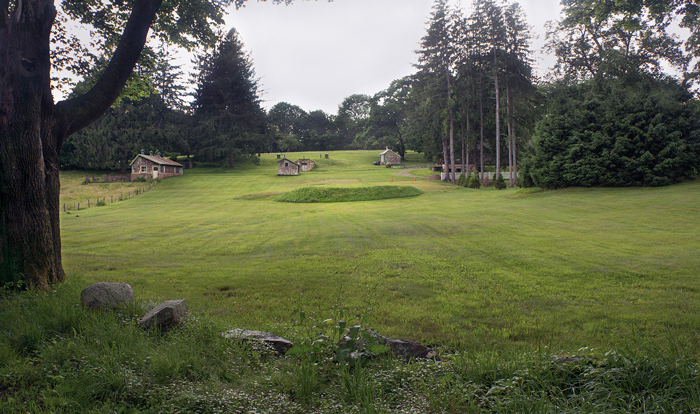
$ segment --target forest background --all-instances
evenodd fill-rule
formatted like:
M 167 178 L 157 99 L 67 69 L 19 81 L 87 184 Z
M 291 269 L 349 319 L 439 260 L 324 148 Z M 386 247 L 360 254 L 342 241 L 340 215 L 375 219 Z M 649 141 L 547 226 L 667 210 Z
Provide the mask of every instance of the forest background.
M 424 154 L 427 161 L 463 164 L 461 170 L 517 169 L 520 161 L 523 184 L 556 187 L 571 185 L 663 185 L 696 176 L 693 159 L 698 123 L 688 122 L 698 110 L 693 88 L 695 77 L 693 35 L 681 39 L 669 31 L 680 23 L 693 31 L 692 10 L 643 7 L 638 15 L 631 5 L 617 12 L 587 1 L 564 2 L 563 19 L 548 26 L 544 49 L 557 59 L 552 70 L 536 78 L 532 29 L 519 3 L 476 1 L 462 8 L 440 0 L 433 5 L 426 32 L 419 46 L 413 74 L 394 80 L 386 89 L 373 95 L 356 93 L 344 98 L 335 115 L 319 110 L 308 111 L 293 103 L 279 102 L 265 111 L 260 82 L 256 75 L 251 55 L 237 31 L 222 32 L 217 46 L 197 51 L 194 72 L 188 78 L 167 48 L 154 45 L 143 57 L 124 96 L 100 121 L 67 139 L 60 156 L 63 168 L 126 170 L 128 163 L 143 148 L 199 163 L 232 166 L 238 162 L 257 159 L 262 152 L 316 151 L 390 148 L 403 155 L 407 148 Z M 639 119 L 651 120 L 646 125 L 634 125 L 632 130 L 645 132 L 627 138 L 629 145 L 610 138 L 605 145 L 570 142 L 548 153 L 539 136 L 561 141 L 562 134 L 572 136 L 572 126 L 549 133 L 546 119 L 562 107 L 562 99 L 573 106 L 592 100 L 603 104 L 586 115 L 601 120 L 600 110 L 610 114 L 608 119 L 625 119 L 614 111 L 631 112 L 628 103 L 637 102 L 638 93 L 652 100 L 633 110 Z M 79 61 L 85 77 L 73 93 L 86 90 L 104 58 L 83 50 Z M 680 102 L 685 110 L 668 115 L 684 126 L 652 120 L 661 112 L 678 107 Z M 609 137 L 630 126 L 626 120 L 602 132 Z M 653 137 L 681 128 L 680 136 L 659 141 Z M 603 163 L 588 167 L 602 152 L 613 153 Z M 604 102 L 608 96 L 627 97 L 625 103 Z M 581 102 L 576 87 L 592 90 Z M 609 170 L 626 171 L 622 176 L 606 177 Z M 568 161 L 552 163 L 553 158 L 568 155 Z M 516 176 L 513 172 L 509 185 L 516 185 Z M 445 177 L 455 183 L 458 175 Z M 582 120 L 566 120 L 579 126 Z M 191 88 L 182 83 L 189 79 Z

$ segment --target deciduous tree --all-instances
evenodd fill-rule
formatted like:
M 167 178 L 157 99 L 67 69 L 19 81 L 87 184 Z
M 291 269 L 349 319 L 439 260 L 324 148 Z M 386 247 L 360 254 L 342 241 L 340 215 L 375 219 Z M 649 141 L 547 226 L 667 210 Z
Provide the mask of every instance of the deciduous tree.
M 41 287 L 63 280 L 59 218 L 59 152 L 67 137 L 92 123 L 107 110 L 118 97 L 147 41 L 149 28 L 153 25 L 158 37 L 166 41 L 189 47 L 213 41 L 213 24 L 222 22 L 222 9 L 230 1 L 180 0 L 89 1 L 65 0 L 61 3 L 68 14 L 92 25 L 103 39 L 102 48 L 113 52 L 106 67 L 93 87 L 84 94 L 55 104 L 51 91 L 51 34 L 57 12 L 53 0 L 2 0 L 0 4 L 0 282 L 5 285 L 30 284 Z M 238 7 L 247 0 L 234 0 Z

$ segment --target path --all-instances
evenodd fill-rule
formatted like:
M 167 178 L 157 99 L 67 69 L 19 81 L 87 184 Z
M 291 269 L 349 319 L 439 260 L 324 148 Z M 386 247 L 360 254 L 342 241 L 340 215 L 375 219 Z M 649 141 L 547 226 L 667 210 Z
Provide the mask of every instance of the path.
M 430 177 L 415 176 L 409 173 L 410 170 L 414 170 L 424 168 L 428 168 L 434 165 L 432 164 L 424 164 L 422 165 L 407 167 L 399 171 L 398 174 L 403 176 L 410 177 L 420 178 L 423 180 L 431 180 L 434 178 Z

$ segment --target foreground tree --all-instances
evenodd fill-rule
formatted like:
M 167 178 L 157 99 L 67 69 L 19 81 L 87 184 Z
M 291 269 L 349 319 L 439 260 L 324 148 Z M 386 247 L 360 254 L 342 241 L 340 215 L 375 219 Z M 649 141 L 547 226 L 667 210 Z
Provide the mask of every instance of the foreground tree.
M 172 1 L 150 0 L 89 2 L 74 0 L 64 0 L 61 5 L 72 16 L 79 17 L 83 23 L 93 24 L 105 40 L 105 49 L 114 51 L 108 64 L 93 87 L 83 95 L 54 104 L 51 92 L 51 33 L 57 13 L 53 0 L 2 0 L 0 4 L 0 283 L 7 285 L 29 284 L 44 288 L 63 279 L 59 217 L 59 152 L 67 137 L 92 123 L 104 113 L 118 97 L 142 51 L 148 38 L 149 29 L 153 23 L 160 38 L 166 41 L 190 47 L 197 43 L 212 43 L 213 37 L 212 24 L 222 23 L 222 9 L 229 1 L 179 0 Z M 235 0 L 236 6 L 240 6 L 247 0 Z

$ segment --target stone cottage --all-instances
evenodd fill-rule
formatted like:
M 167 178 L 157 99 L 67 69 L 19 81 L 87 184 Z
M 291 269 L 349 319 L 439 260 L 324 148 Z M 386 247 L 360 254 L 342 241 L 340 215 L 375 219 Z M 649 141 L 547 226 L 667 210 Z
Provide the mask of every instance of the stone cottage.
M 399 155 L 394 152 L 387 147 L 386 150 L 381 153 L 380 154 L 380 164 L 385 165 L 383 164 L 389 163 L 396 164 L 400 164 L 402 159 Z
M 297 164 L 300 165 L 301 171 L 302 172 L 310 171 L 315 168 L 315 163 L 313 160 L 309 159 L 301 159 L 296 161 Z
M 184 168 L 182 164 L 176 162 L 162 157 L 160 153 L 154 155 L 152 151 L 149 156 L 142 150 L 131 163 L 131 167 L 130 182 L 140 177 L 147 179 L 167 178 L 169 177 L 182 175 Z
M 295 176 L 300 174 L 301 169 L 300 165 L 284 157 L 278 161 L 278 176 Z

